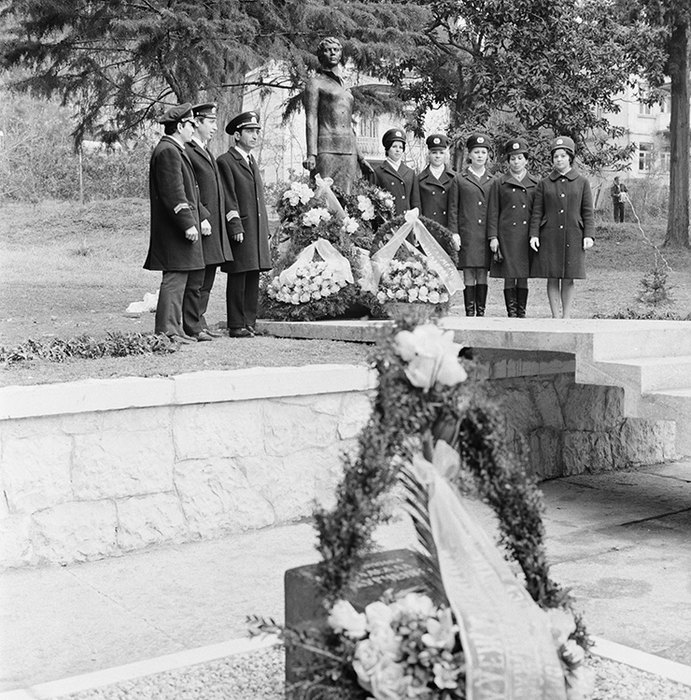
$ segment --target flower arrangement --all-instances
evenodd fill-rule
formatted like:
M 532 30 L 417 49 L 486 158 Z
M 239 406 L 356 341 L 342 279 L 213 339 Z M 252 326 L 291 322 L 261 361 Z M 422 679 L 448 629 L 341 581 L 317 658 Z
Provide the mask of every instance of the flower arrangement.
M 442 304 L 449 302 L 449 295 L 437 273 L 429 268 L 422 256 L 401 261 L 393 258 L 382 274 L 376 296 L 379 303 L 396 302 Z
M 428 596 L 412 592 L 388 602 L 375 601 L 366 606 L 363 613 L 358 613 L 348 601 L 340 600 L 335 603 L 328 617 L 328 624 L 339 637 L 360 686 L 378 700 L 413 697 L 450 700 L 463 697 L 464 657 L 456 625 L 450 608 L 446 605 L 436 606 Z
M 324 299 L 332 295 L 336 294 L 349 283 L 340 272 L 329 267 L 326 262 L 314 260 L 297 268 L 294 279 L 282 282 L 278 276 L 273 278 L 266 289 L 269 297 L 283 303 L 296 305 Z

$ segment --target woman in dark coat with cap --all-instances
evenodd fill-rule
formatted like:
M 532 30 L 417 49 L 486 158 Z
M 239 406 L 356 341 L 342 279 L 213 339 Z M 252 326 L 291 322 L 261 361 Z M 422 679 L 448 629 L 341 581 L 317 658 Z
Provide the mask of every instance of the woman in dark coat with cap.
M 455 174 L 446 163 L 446 156 L 448 144 L 447 137 L 443 134 L 432 134 L 425 140 L 428 148 L 428 165 L 418 174 L 418 179 L 420 202 L 420 214 L 447 228 L 449 224 L 449 195 Z
M 469 167 L 464 173 L 456 175 L 450 194 L 449 205 L 449 227 L 451 232 L 460 236 L 459 269 L 463 270 L 465 287 L 464 292 L 465 311 L 467 316 L 484 316 L 488 289 L 487 278 L 490 265 L 490 252 L 486 236 L 487 218 L 487 203 L 492 177 L 486 168 L 489 155 L 490 138 L 483 134 L 472 134 L 465 143 L 469 154 Z
M 528 293 L 527 279 L 530 271 L 530 249 L 528 236 L 532 206 L 538 180 L 526 170 L 528 150 L 526 142 L 521 139 L 512 139 L 505 144 L 504 153 L 509 165 L 509 172 L 494 178 L 489 194 L 487 235 L 490 249 L 493 255 L 490 270 L 491 277 L 499 277 L 504 279 L 504 295 L 508 317 L 525 318 Z
M 372 182 L 392 195 L 394 200 L 395 215 L 400 215 L 411 209 L 419 207 L 419 192 L 417 176 L 413 170 L 403 163 L 402 158 L 406 147 L 405 134 L 402 129 L 393 128 L 384 133 L 382 143 L 385 150 L 386 158 L 384 162 L 373 169 Z
M 575 145 L 571 137 L 559 136 L 553 142 L 550 148 L 554 170 L 539 182 L 536 192 L 530 226 L 530 246 L 535 252 L 531 266 L 531 277 L 547 278 L 547 294 L 553 318 L 570 318 L 575 279 L 585 278 L 585 251 L 593 245 L 594 222 L 592 193 L 587 179 L 572 167 L 575 155 Z

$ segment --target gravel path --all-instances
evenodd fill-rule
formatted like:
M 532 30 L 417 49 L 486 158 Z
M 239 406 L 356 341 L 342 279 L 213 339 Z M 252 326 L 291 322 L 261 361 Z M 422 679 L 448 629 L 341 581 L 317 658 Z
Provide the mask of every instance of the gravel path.
M 233 656 L 220 660 L 141 678 L 118 684 L 66 696 L 71 700 L 120 700 L 124 699 L 153 700 L 283 700 L 284 655 L 281 647 L 274 647 L 267 650 Z M 691 700 L 691 688 L 609 660 L 593 656 L 588 663 L 596 671 L 596 690 L 593 700 Z

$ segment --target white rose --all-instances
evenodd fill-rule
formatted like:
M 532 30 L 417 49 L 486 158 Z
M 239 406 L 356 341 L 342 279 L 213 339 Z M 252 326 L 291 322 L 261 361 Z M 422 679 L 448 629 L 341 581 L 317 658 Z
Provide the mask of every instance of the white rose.
M 340 600 L 334 604 L 328 617 L 328 624 L 337 632 L 343 632 L 352 639 L 361 639 L 365 637 L 366 633 L 366 616 L 362 613 L 358 613 L 348 601 Z

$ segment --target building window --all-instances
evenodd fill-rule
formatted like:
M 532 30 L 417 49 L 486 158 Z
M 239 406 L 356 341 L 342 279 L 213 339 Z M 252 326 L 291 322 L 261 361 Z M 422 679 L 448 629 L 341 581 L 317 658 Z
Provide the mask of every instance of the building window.
M 653 143 L 639 143 L 639 151 L 638 170 L 641 172 L 649 172 L 652 170 L 653 160 Z
M 651 110 L 652 109 L 650 105 L 639 102 L 639 115 L 644 116 L 651 116 L 652 113 Z
M 378 138 L 378 121 L 375 119 L 366 117 L 362 117 L 359 122 L 359 134 L 361 137 L 372 138 Z
M 660 166 L 661 172 L 669 172 L 671 165 L 671 153 L 668 151 L 662 151 L 659 154 Z

